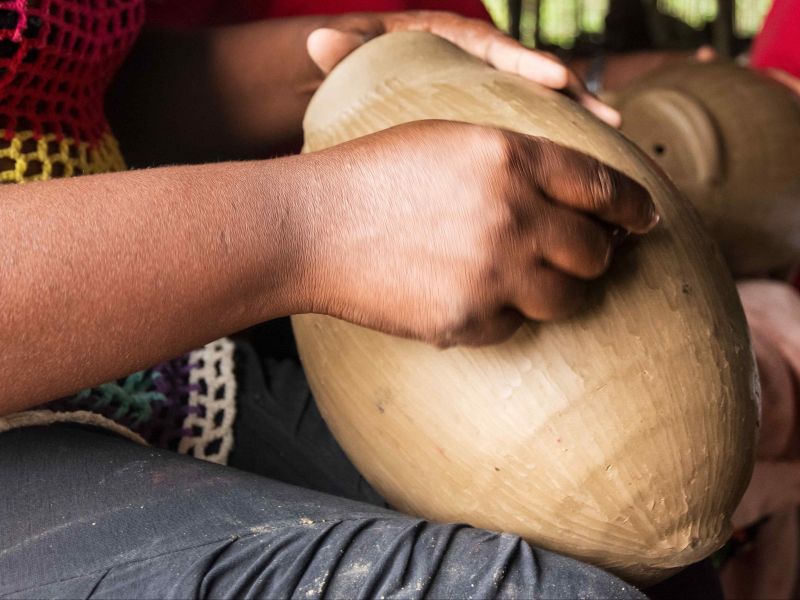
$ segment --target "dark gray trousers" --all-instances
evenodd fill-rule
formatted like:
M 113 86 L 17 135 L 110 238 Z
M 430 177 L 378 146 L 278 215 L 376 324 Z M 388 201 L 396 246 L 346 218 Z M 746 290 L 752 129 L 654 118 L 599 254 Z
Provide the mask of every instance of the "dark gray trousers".
M 434 524 L 383 508 L 379 496 L 360 478 L 325 429 L 295 360 L 262 359 L 247 345 L 241 345 L 239 378 L 242 401 L 236 427 L 237 451 L 230 459 L 241 469 L 216 466 L 169 452 L 142 447 L 106 433 L 67 425 L 19 430 L 0 435 L 0 598 L 318 598 L 411 597 L 456 598 L 643 598 L 639 591 L 599 569 L 528 545 L 517 537 L 453 524 Z M 705 568 L 673 597 L 713 597 L 718 589 L 712 575 Z

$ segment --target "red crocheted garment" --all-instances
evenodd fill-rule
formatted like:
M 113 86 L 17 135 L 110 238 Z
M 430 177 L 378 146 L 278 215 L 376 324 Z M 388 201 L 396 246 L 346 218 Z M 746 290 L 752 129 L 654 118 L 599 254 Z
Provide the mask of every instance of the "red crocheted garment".
M 144 0 L 0 0 L 0 180 L 14 182 L 120 169 L 124 166 L 104 115 L 104 96 L 111 79 L 132 45 L 144 21 Z
M 132 45 L 145 19 L 144 0 L 0 0 L 0 179 L 6 182 L 21 182 L 124 169 L 124 164 L 104 114 L 104 97 L 108 85 Z M 225 462 L 231 448 L 236 384 L 233 372 L 233 344 L 224 338 L 192 353 L 44 406 L 47 410 L 20 415 L 23 423 L 51 423 L 63 420 L 105 427 L 133 438 L 216 462 Z
M 480 0 L 193 0 L 189 2 L 185 0 L 157 0 L 148 7 L 148 23 L 156 26 L 174 28 L 193 28 L 214 25 L 245 22 L 260 19 L 281 18 L 305 15 L 328 15 L 362 11 L 373 12 L 381 12 L 426 9 L 451 11 L 470 17 L 491 21 L 488 13 Z

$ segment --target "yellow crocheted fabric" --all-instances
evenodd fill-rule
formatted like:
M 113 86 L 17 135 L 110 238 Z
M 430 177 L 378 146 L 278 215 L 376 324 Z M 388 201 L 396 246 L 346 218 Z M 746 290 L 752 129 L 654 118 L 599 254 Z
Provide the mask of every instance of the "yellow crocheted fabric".
M 4 130 L 0 130 L 0 183 L 19 183 L 82 175 L 124 170 L 126 168 L 116 140 L 110 133 L 104 134 L 96 144 L 91 145 L 85 142 L 77 142 L 71 138 L 63 138 L 59 140 L 55 134 L 47 134 L 37 137 L 30 131 L 17 132 L 9 141 Z

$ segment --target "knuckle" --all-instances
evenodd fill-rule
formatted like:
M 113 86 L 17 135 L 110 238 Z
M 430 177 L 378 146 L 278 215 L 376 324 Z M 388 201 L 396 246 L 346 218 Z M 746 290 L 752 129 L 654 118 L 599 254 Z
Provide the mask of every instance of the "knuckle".
M 508 254 L 513 252 L 517 246 L 519 240 L 525 229 L 526 208 L 515 201 L 513 196 L 508 197 L 489 192 L 485 197 L 474 220 L 475 225 L 470 233 L 468 251 L 470 255 L 470 263 L 471 269 L 479 274 L 491 275 Z
M 524 179 L 528 184 L 530 179 L 534 177 L 536 171 L 535 166 L 543 153 L 540 144 L 544 141 L 511 131 L 496 129 L 496 155 L 500 161 L 500 165 L 508 173 L 519 180 Z
M 510 132 L 498 129 L 491 129 L 491 134 L 488 147 L 497 161 L 498 165 L 508 171 L 514 169 L 519 163 L 520 158 L 519 141 L 516 135 Z
M 551 298 L 542 302 L 538 308 L 538 312 L 537 319 L 543 321 L 548 321 L 560 319 L 571 314 L 570 306 L 570 302 L 566 300 L 557 301 Z
M 484 212 L 485 219 L 483 223 L 485 240 L 483 240 L 488 249 L 487 253 L 492 259 L 499 253 L 504 252 L 508 243 L 521 232 L 523 216 L 521 207 L 519 207 L 510 198 L 502 198 L 499 200 L 494 198 L 491 204 Z
M 571 150 L 546 138 L 534 136 L 528 138 L 528 143 L 525 154 L 528 160 L 528 164 L 534 166 L 536 173 L 547 173 L 558 168 L 568 160 Z
M 507 195 L 514 186 L 515 174 L 519 160 L 515 141 L 510 133 L 498 129 L 483 127 L 476 127 L 472 130 L 473 135 L 466 139 L 462 137 L 462 144 L 467 143 L 471 146 L 472 166 L 472 176 L 478 177 L 487 196 Z

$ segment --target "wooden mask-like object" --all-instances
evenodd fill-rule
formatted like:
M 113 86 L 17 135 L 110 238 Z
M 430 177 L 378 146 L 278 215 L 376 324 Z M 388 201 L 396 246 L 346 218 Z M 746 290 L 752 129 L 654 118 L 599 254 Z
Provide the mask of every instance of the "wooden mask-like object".
M 456 348 L 442 351 L 428 345 L 377 333 L 327 316 L 303 315 L 292 317 L 300 354 L 320 410 L 342 447 L 367 479 L 399 510 L 436 520 L 455 521 L 518 534 L 533 543 L 599 565 L 637 584 L 651 584 L 719 549 L 731 532 L 729 519 L 751 476 L 757 420 L 757 380 L 744 317 L 733 283 L 717 247 L 701 227 L 695 212 L 651 162 L 630 142 L 565 97 L 511 74 L 499 72 L 432 34 L 406 32 L 383 36 L 358 49 L 333 71 L 312 100 L 305 119 L 306 151 L 315 151 L 404 122 L 435 118 L 490 125 L 548 138 L 595 156 L 633 177 L 649 189 L 663 218 L 658 228 L 614 262 L 608 276 L 594 285 L 589 308 L 577 317 L 556 323 L 527 323 L 506 343 L 478 349 Z
M 800 103 L 788 89 L 760 73 L 728 63 L 687 63 L 655 71 L 615 95 L 611 100 L 623 115 L 622 131 L 661 166 L 692 202 L 719 244 L 735 276 L 758 275 L 785 271 L 800 262 Z

